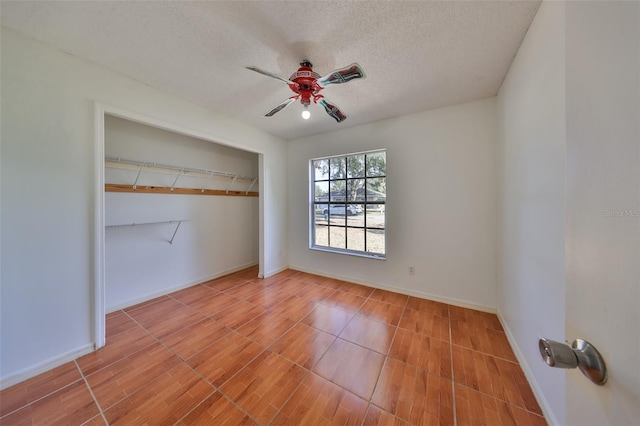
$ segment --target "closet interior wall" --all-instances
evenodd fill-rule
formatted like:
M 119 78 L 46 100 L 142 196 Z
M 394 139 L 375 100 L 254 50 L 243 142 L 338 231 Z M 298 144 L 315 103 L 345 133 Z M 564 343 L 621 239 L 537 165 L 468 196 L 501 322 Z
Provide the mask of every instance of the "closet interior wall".
M 126 160 L 145 164 L 145 166 L 120 165 L 108 160 L 105 169 L 106 185 L 115 184 L 140 188 L 137 192 L 105 192 L 105 296 L 107 313 L 171 291 L 211 279 L 258 263 L 259 249 L 259 210 L 257 192 L 258 184 L 251 179 L 258 176 L 258 155 L 236 149 L 107 115 L 105 119 L 105 158 Z M 255 196 L 208 195 L 214 190 L 246 193 L 249 189 Z M 163 193 L 144 193 L 143 188 L 167 188 Z M 199 189 L 192 196 L 179 193 L 179 188 Z M 153 164 L 178 166 L 178 170 L 163 170 Z M 209 175 L 190 173 L 185 170 L 217 171 Z

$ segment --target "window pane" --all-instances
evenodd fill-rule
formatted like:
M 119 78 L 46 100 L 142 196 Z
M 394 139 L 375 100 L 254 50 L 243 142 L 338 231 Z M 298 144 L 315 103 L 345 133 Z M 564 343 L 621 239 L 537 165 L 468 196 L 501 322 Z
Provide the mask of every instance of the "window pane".
M 376 210 L 367 210 L 366 214 L 367 228 L 378 228 L 385 229 L 385 213 L 383 209 L 382 211 Z
M 330 247 L 336 248 L 340 248 L 345 249 L 345 227 L 329 226 L 330 234 Z
M 377 230 L 367 229 L 366 234 L 367 252 L 379 254 L 385 254 L 385 230 Z
M 321 201 L 328 202 L 329 200 L 329 183 L 328 181 L 325 181 L 321 182 L 316 182 L 315 184 L 315 188 L 314 201 L 317 202 L 323 202 Z
M 360 206 L 354 205 L 349 205 L 348 209 L 357 212 L 355 215 L 347 215 L 347 226 L 364 227 L 365 225 L 365 216 L 363 212 L 359 210 Z
M 349 228 L 347 230 L 348 239 L 347 237 L 347 249 L 359 251 L 365 251 L 365 244 L 364 240 L 365 236 L 365 229 Z
M 344 226 L 346 223 L 346 204 L 333 204 L 328 206 L 328 208 L 323 211 L 324 216 L 328 218 L 331 225 L 337 225 Z
M 345 166 L 345 157 L 340 157 L 338 158 L 333 158 L 329 159 L 330 171 L 330 179 L 343 179 L 346 177 Z
M 313 207 L 315 207 L 314 214 L 315 223 L 318 224 L 328 225 L 328 204 L 317 204 Z
M 317 160 L 313 161 L 314 173 L 315 180 L 327 180 L 329 177 L 328 170 L 329 172 L 329 162 L 326 158 L 322 160 Z
M 365 155 L 355 155 L 347 157 L 347 177 L 351 178 L 356 177 L 364 177 L 365 173 Z
M 347 182 L 347 201 L 364 201 L 364 195 L 365 179 L 349 179 Z
M 379 178 L 367 178 L 367 203 L 375 203 L 378 201 L 382 202 L 386 201 L 386 178 L 383 177 Z
M 330 198 L 331 202 L 346 202 L 346 182 L 347 181 L 343 180 L 330 181 Z
M 316 246 L 328 246 L 328 232 L 329 228 L 326 226 L 316 225 L 315 228 L 315 239 L 314 241 Z
M 386 176 L 386 152 L 381 152 L 379 153 L 367 154 L 367 160 L 366 164 L 367 172 L 367 176 Z

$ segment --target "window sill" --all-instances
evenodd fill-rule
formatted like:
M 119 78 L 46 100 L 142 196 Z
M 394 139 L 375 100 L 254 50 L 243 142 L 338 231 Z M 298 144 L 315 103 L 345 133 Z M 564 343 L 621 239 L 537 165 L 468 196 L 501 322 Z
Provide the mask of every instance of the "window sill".
M 309 249 L 312 250 L 337 254 L 344 255 L 367 258 L 377 260 L 382 260 L 382 261 L 386 260 L 386 255 L 378 254 L 367 253 L 365 252 L 351 251 L 343 249 L 333 248 L 314 246 L 310 246 Z

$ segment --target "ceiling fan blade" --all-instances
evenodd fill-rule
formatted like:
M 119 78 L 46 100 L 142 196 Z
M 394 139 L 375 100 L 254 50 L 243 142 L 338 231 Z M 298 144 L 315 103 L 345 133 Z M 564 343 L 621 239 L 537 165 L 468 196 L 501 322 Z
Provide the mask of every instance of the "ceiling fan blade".
M 333 71 L 317 80 L 318 84 L 323 87 L 333 84 L 340 84 L 348 82 L 354 79 L 362 78 L 366 77 L 364 72 L 360 66 L 356 62 L 346 67 Z
M 274 108 L 264 116 L 268 117 L 271 117 L 285 108 L 296 100 L 296 97 L 292 97 L 283 102 Z
M 281 81 L 289 85 L 293 83 L 292 81 L 286 79 L 275 74 L 261 69 L 253 66 L 247 66 L 246 69 L 251 70 L 257 72 L 266 76 L 268 76 Z
M 321 99 L 319 102 L 325 109 L 326 112 L 338 122 L 342 122 L 342 121 L 346 120 L 347 116 L 336 106 L 328 102 L 324 99 Z

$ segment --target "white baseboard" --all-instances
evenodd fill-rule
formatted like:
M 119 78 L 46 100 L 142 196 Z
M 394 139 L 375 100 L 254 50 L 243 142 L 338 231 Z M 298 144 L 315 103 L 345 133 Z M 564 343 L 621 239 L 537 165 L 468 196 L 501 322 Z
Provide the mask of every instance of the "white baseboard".
M 162 296 L 196 285 L 230 274 L 253 266 L 257 265 L 257 262 L 252 262 L 247 264 L 242 265 L 222 271 L 210 276 L 200 278 L 190 282 L 179 284 L 179 285 L 156 292 L 112 306 L 106 307 L 106 313 L 114 312 Z
M 58 356 L 50 358 L 41 362 L 23 369 L 6 377 L 0 378 L 0 391 L 24 381 L 74 360 L 93 351 L 95 346 L 92 342 L 81 347 Z
M 539 386 L 535 376 L 517 343 L 515 338 L 503 317 L 499 309 L 498 308 L 497 315 L 499 320 L 505 332 L 507 338 L 522 369 L 526 378 L 530 385 L 533 392 L 546 420 L 552 425 L 559 425 L 559 424 L 550 407 Z
M 290 267 L 285 265 L 286 266 L 283 266 L 274 270 L 267 272 L 265 272 L 263 277 L 260 278 L 267 278 L 276 274 L 284 271 L 288 269 L 290 269 Z
M 496 308 L 482 305 L 467 301 L 454 298 L 450 298 L 413 290 L 388 285 L 384 283 L 379 283 L 355 279 L 351 277 L 346 277 L 333 274 L 328 274 L 324 271 L 319 271 L 291 265 L 289 269 L 308 273 L 338 280 L 346 281 L 371 287 L 425 299 L 448 304 L 455 306 L 491 313 L 496 313 Z

